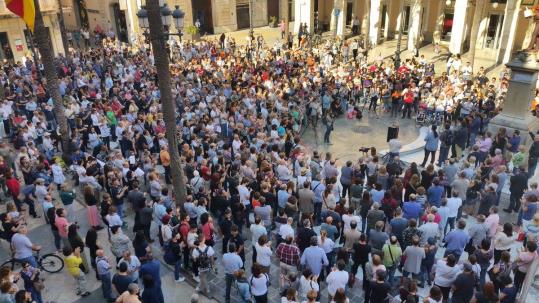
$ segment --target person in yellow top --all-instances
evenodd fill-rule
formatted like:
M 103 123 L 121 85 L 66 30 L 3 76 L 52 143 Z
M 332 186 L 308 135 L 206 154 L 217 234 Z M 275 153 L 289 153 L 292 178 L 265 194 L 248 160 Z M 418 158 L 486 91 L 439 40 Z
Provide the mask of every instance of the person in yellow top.
M 165 172 L 165 176 L 166 184 L 172 184 L 170 174 L 170 161 L 171 161 L 169 152 L 168 151 L 168 146 L 164 145 L 162 147 L 161 145 L 160 157 L 161 163 L 164 168 Z
M 76 282 L 76 294 L 85 297 L 91 293 L 87 291 L 86 286 L 86 278 L 84 272 L 80 268 L 82 261 L 80 247 L 76 247 L 74 251 L 69 247 L 63 247 L 63 253 L 65 257 L 65 261 L 66 267 L 68 271 L 74 278 Z

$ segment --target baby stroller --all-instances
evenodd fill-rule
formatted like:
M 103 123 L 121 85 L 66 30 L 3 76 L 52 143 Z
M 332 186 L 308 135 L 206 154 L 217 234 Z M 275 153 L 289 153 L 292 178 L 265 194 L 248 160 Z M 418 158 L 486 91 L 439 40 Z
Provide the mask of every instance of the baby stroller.
M 424 126 L 426 121 L 426 115 L 427 117 L 425 110 L 422 109 L 421 108 L 416 116 L 416 126 Z

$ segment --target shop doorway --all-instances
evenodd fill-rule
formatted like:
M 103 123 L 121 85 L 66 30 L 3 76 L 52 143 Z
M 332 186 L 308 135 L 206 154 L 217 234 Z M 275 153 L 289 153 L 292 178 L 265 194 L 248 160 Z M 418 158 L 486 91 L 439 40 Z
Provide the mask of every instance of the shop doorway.
M 8 38 L 7 32 L 0 32 L 0 60 L 5 60 L 3 59 L 12 60 L 14 59 L 13 53 Z
M 212 7 L 212 0 L 192 0 L 193 24 L 195 24 L 196 20 L 199 20 L 201 27 L 201 34 L 213 34 L 213 30 Z
M 450 41 L 451 39 L 451 34 L 453 22 L 454 14 L 453 12 L 445 12 L 444 15 L 442 31 L 442 35 L 441 39 L 444 41 Z
M 237 21 L 238 29 L 245 29 L 250 27 L 249 3 L 245 1 L 241 2 L 237 0 L 236 9 Z
M 125 11 L 121 10 L 118 2 L 114 4 L 112 4 L 112 8 L 114 19 L 116 29 L 116 33 L 117 37 L 121 42 L 128 43 L 128 33 L 126 20 Z
M 504 17 L 503 15 L 495 14 L 491 14 L 489 17 L 487 29 L 483 46 L 485 48 L 493 49 L 497 49 L 500 47 L 500 43 L 501 31 L 503 23 Z

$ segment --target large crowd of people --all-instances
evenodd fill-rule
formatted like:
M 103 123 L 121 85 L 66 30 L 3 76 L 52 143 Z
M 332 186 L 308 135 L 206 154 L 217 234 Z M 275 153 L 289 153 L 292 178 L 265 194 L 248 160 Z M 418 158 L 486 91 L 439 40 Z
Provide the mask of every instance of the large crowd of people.
M 176 283 L 192 278 L 198 285 L 195 291 L 209 296 L 213 291 L 208 280 L 213 276 L 226 278 L 225 302 L 268 302 L 268 288 L 278 288 L 282 302 L 350 302 L 354 292 L 362 292 L 366 302 L 379 303 L 397 300 L 408 303 L 475 302 L 514 303 L 537 253 L 539 226 L 537 182 L 528 186 L 528 179 L 533 176 L 539 156 L 539 137 L 532 133 L 532 147 L 521 146 L 522 134 L 501 129 L 495 134 L 488 132 L 488 122 L 502 108 L 509 78 L 506 70 L 497 78 L 488 79 L 483 68 L 475 72 L 456 55 L 449 58 L 446 71 L 438 76 L 423 55 L 405 60 L 400 66 L 378 57 L 372 63 L 359 40 L 324 43 L 317 48 L 278 41 L 267 46 L 262 39 L 248 39 L 247 45 L 238 45 L 226 35 L 215 41 L 186 42 L 170 45 L 173 100 L 176 104 L 179 147 L 188 194 L 182 205 L 176 205 L 171 183 L 171 164 L 153 55 L 147 46 L 131 47 L 104 35 L 92 45 L 71 50 L 70 58 L 57 57 L 59 88 L 68 122 L 71 154 L 62 156 L 61 141 L 50 95 L 33 61 L 2 63 L 0 73 L 3 140 L 0 144 L 0 178 L 6 210 L 1 214 L 3 239 L 9 241 L 15 257 L 23 264 L 21 272 L 0 268 L 0 302 L 43 302 L 41 291 L 48 286 L 35 277 L 40 273 L 33 252 L 42 249 L 31 242 L 25 222 L 36 220 L 49 224 L 56 251 L 65 259 L 66 273 L 74 278 L 74 292 L 83 297 L 89 295 L 85 276 L 92 273 L 101 281 L 103 298 L 111 302 L 164 302 L 160 270 L 164 262 L 172 266 Z M 332 122 L 340 116 L 360 117 L 361 111 L 405 119 L 424 115 L 440 117 L 425 137 L 424 162 L 401 167 L 397 148 L 385 164 L 373 148 L 354 161 L 341 163 L 329 153 L 322 154 L 309 148 L 300 137 L 308 126 L 323 128 L 325 144 L 331 144 Z M 79 234 L 74 203 L 84 205 L 89 229 L 84 237 Z M 519 213 L 517 222 L 500 221 L 499 211 Z M 501 210 L 502 189 L 509 183 L 509 205 Z M 271 277 L 271 268 L 278 268 L 279 277 Z

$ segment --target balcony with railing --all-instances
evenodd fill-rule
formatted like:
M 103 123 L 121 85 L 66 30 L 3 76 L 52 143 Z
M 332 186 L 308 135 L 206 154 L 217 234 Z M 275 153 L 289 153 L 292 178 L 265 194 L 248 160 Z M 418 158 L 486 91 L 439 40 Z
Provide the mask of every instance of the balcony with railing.
M 56 0 L 39 0 L 40 4 L 41 11 L 44 12 L 52 12 L 57 11 L 58 7 L 58 1 Z M 4 16 L 12 14 L 7 8 L 6 5 L 5 0 L 0 0 L 0 16 Z

